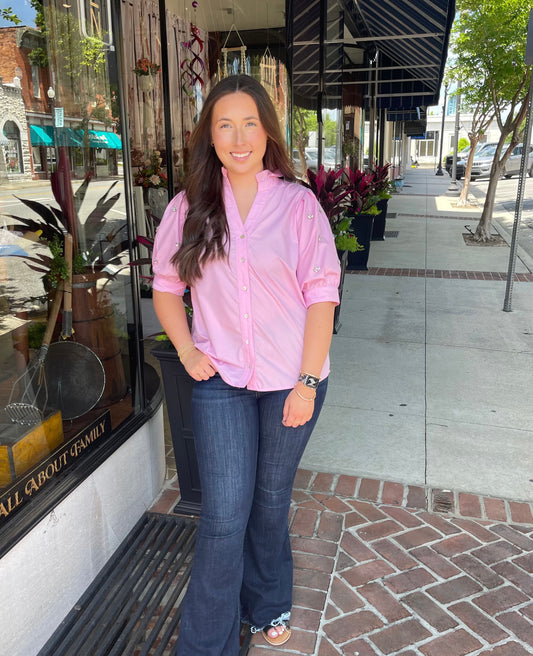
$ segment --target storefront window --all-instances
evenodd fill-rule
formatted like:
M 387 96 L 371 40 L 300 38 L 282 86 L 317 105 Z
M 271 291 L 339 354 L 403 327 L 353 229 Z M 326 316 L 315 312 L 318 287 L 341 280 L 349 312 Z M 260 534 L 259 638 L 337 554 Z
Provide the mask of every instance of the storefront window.
M 79 13 L 86 3 L 65 3 L 59 0 L 44 0 L 40 17 L 43 28 L 23 27 L 1 28 L 3 71 L 11 64 L 24 70 L 19 87 L 4 81 L 0 84 L 2 150 L 6 167 L 0 170 L 0 527 L 50 486 L 50 482 L 79 464 L 96 446 L 113 439 L 114 431 L 138 409 L 133 332 L 132 288 L 125 192 L 122 163 L 122 138 L 118 107 L 118 72 L 110 25 L 98 14 L 100 3 L 91 3 L 92 22 Z M 36 93 L 39 78 L 44 82 L 44 93 Z
M 162 22 L 155 0 L 125 0 L 66 3 L 61 0 L 44 0 L 35 25 L 0 28 L 3 46 L 2 79 L 0 86 L 0 180 L 0 529 L 60 478 L 82 465 L 96 445 L 113 441 L 116 433 L 141 407 L 138 330 L 140 307 L 135 288 L 138 274 L 149 297 L 151 266 L 130 267 L 131 257 L 150 256 L 148 251 L 128 254 L 133 235 L 152 237 L 170 197 L 181 189 L 187 164 L 188 140 L 209 89 L 223 77 L 244 71 L 262 82 L 274 102 L 284 132 L 289 142 L 289 98 L 283 5 L 280 0 L 247 16 L 220 11 L 218 3 L 208 0 L 184 8 L 169 2 Z M 121 38 L 113 38 L 109 7 L 120 16 Z M 121 122 L 119 106 L 125 108 Z

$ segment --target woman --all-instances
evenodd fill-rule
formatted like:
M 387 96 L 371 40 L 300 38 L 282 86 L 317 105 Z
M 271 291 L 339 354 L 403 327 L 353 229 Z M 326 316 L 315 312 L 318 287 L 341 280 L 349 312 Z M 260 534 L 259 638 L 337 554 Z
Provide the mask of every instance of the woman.
M 192 573 L 183 608 L 178 645 L 178 656 L 236 656 L 239 649 L 240 622 L 250 623 L 252 632 L 262 631 L 268 643 L 280 646 L 290 638 L 289 618 L 292 600 L 292 559 L 288 529 L 291 490 L 298 464 L 319 414 L 326 392 L 334 308 L 338 301 L 339 264 L 329 223 L 311 191 L 296 183 L 273 106 L 264 88 L 250 77 L 238 75 L 224 79 L 209 94 L 190 142 L 190 167 L 184 191 L 174 198 L 164 215 L 154 243 L 154 305 L 161 324 L 172 341 L 187 372 L 195 379 L 192 406 L 195 441 L 202 488 L 202 504 Z M 192 337 L 181 297 L 189 284 L 194 310 Z

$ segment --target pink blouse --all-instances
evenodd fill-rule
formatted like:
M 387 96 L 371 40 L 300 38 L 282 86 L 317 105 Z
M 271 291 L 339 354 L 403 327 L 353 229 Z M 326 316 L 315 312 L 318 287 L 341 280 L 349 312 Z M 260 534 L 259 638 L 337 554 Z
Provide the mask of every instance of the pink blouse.
M 259 391 L 292 389 L 300 371 L 307 308 L 314 303 L 325 302 L 339 303 L 338 291 L 340 266 L 329 222 L 312 191 L 301 185 L 285 181 L 269 170 L 263 170 L 257 175 L 258 193 L 243 225 L 226 171 L 222 169 L 224 180 L 224 200 L 230 236 L 228 259 L 211 260 L 203 269 L 203 276 L 191 287 L 191 296 L 194 307 L 192 337 L 198 349 L 209 356 L 223 380 L 233 386 Z M 154 290 L 182 295 L 186 288 L 170 260 L 180 243 L 187 210 L 186 195 L 182 191 L 169 203 L 156 234 L 153 254 Z M 329 356 L 321 371 L 321 379 L 329 374 Z

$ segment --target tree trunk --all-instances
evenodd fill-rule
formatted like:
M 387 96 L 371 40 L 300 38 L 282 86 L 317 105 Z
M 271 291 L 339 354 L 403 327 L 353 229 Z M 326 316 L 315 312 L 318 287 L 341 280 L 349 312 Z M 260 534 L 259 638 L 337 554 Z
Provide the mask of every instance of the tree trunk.
M 474 240 L 481 242 L 486 242 L 491 241 L 491 233 L 492 217 L 495 201 L 496 192 L 498 183 L 501 176 L 503 165 L 499 160 L 499 155 L 501 151 L 496 151 L 494 159 L 482 215 L 474 235 Z
M 497 187 L 500 178 L 504 167 L 513 149 L 518 143 L 517 130 L 510 143 L 506 145 L 505 140 L 510 132 L 507 130 L 503 130 L 500 135 L 500 139 L 495 151 L 490 174 L 489 185 L 487 191 L 485 202 L 481 218 L 474 235 L 474 240 L 482 242 L 486 242 L 491 240 L 491 225 Z M 503 157 L 500 156 L 504 147 L 507 147 Z
M 469 134 L 470 140 L 470 149 L 466 166 L 465 167 L 464 181 L 461 193 L 457 203 L 457 207 L 464 207 L 468 205 L 468 194 L 471 177 L 471 170 L 475 152 L 479 139 L 479 137 L 471 133 Z

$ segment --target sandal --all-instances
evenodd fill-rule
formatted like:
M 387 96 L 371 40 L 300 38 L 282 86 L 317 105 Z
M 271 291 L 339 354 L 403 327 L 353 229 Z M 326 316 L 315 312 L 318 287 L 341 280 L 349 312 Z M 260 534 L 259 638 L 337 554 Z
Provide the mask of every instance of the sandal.
M 262 630 L 262 633 L 265 640 L 271 645 L 275 646 L 279 646 L 284 644 L 288 641 L 291 636 L 291 630 L 288 624 L 286 625 L 282 623 L 276 626 L 272 625 L 265 626 Z M 268 633 L 271 629 L 282 630 L 282 634 L 275 637 L 269 636 Z

